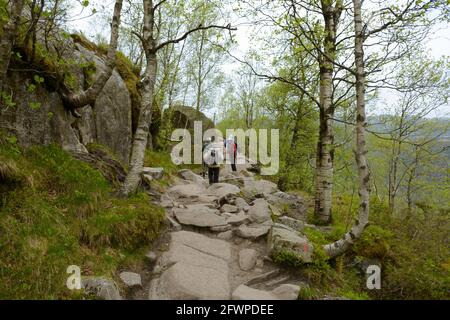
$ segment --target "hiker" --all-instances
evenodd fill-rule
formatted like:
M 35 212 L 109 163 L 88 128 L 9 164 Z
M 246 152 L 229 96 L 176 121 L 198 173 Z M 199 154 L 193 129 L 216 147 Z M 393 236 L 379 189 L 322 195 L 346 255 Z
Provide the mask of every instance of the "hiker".
M 230 135 L 228 139 L 224 141 L 224 147 L 226 148 L 228 156 L 228 159 L 230 159 L 232 171 L 235 172 L 237 171 L 236 167 L 237 151 L 237 136 Z
M 218 183 L 219 181 L 220 165 L 223 161 L 223 148 L 220 143 L 215 143 L 215 138 L 216 137 L 212 136 L 209 144 L 205 146 L 203 153 L 203 159 L 208 167 L 208 172 L 209 184 Z

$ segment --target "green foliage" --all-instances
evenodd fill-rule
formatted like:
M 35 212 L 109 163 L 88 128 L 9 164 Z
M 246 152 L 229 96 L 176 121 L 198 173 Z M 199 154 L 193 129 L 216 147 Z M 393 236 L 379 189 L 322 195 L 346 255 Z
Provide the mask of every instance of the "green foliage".
M 83 275 L 96 275 L 113 276 L 119 267 L 136 262 L 136 254 L 151 243 L 158 234 L 163 215 L 162 209 L 151 205 L 146 194 L 138 194 L 129 199 L 118 199 L 112 196 L 112 188 L 101 174 L 86 164 L 76 160 L 57 146 L 39 147 L 20 149 L 3 135 L 0 140 L 0 186 L 0 297 L 4 299 L 19 298 L 48 299 L 75 298 L 79 296 L 65 288 L 66 268 L 70 265 L 75 264 L 81 267 Z

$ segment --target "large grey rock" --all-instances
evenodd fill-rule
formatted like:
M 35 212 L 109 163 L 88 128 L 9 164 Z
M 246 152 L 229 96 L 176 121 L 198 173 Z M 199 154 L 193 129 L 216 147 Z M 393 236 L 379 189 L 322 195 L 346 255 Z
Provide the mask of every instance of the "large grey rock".
M 142 284 L 141 277 L 139 274 L 132 272 L 121 272 L 119 276 L 122 281 L 124 284 L 126 286 L 130 288 L 137 287 L 142 287 Z
M 268 239 L 268 251 L 270 256 L 275 257 L 281 254 L 287 254 L 291 255 L 296 258 L 298 262 L 305 263 L 312 262 L 312 256 L 314 248 L 312 244 L 308 240 L 305 236 L 301 236 L 294 230 L 288 227 L 278 226 L 280 225 L 274 225 L 271 230 Z
M 218 215 L 219 211 L 211 208 L 206 205 L 202 204 L 197 204 L 193 205 L 188 205 L 187 208 L 174 208 L 173 212 L 175 216 L 180 223 L 184 225 L 191 225 L 201 227 L 213 227 L 222 226 L 226 225 L 226 221 L 224 217 Z
M 234 230 L 235 235 L 239 236 L 239 237 L 247 239 L 254 240 L 267 234 L 271 228 L 271 226 L 265 225 L 253 225 L 248 226 L 246 225 L 242 225 L 238 228 Z
M 164 173 L 164 169 L 160 167 L 143 167 L 142 170 L 142 174 L 145 175 L 149 175 L 154 179 L 158 180 L 162 178 Z
M 104 300 L 122 300 L 120 293 L 116 284 L 112 280 L 100 277 L 87 277 L 82 279 L 81 284 L 83 289 L 85 293 L 94 295 L 98 298 Z
M 220 198 L 230 194 L 236 194 L 240 192 L 240 188 L 236 186 L 228 183 L 215 183 L 208 187 L 207 192 L 208 194 L 216 196 Z
M 254 222 L 261 223 L 266 221 L 271 220 L 271 214 L 268 203 L 265 199 L 256 199 L 253 201 L 253 205 L 249 207 L 248 214 L 249 216 L 251 221 Z
M 276 192 L 278 189 L 276 184 L 272 182 L 265 180 L 244 179 L 244 186 L 242 190 L 242 191 L 248 195 L 265 194 L 270 194 Z
M 163 254 L 159 262 L 162 269 L 165 269 L 159 278 L 155 278 L 150 284 L 149 296 L 150 300 L 159 299 L 221 299 L 226 300 L 230 298 L 229 268 L 228 265 L 231 260 L 231 251 L 230 244 L 225 241 L 217 239 L 212 239 L 194 232 L 181 231 L 179 232 L 171 233 L 171 239 L 169 250 Z
M 2 108 L 0 115 L 0 128 L 15 135 L 20 145 L 27 146 L 38 144 L 48 145 L 52 143 L 57 144 L 67 151 L 83 153 L 87 152 L 85 145 L 89 143 L 97 143 L 109 147 L 123 162 L 128 163 L 132 139 L 131 116 L 131 98 L 124 81 L 115 69 L 98 96 L 93 106 L 86 106 L 80 110 L 82 118 L 77 120 L 66 110 L 58 93 L 49 89 L 45 84 L 36 86 L 34 91 L 30 93 L 29 85 L 33 83 L 33 73 L 28 73 L 12 71 L 8 74 L 6 85 L 14 91 L 14 101 L 17 105 L 13 108 Z M 76 44 L 70 39 L 59 39 L 56 35 L 54 40 L 50 40 L 49 48 L 58 47 L 60 53 L 65 61 L 74 61 L 68 67 L 73 77 L 74 90 L 82 89 L 85 82 L 83 70 L 80 65 L 89 62 L 94 62 L 97 72 L 94 78 L 106 67 L 104 60 L 92 52 Z M 38 34 L 38 44 L 45 46 L 41 42 L 42 35 Z M 34 104 L 38 108 L 31 108 L 30 103 Z
M 271 293 L 275 295 L 278 299 L 283 300 L 296 300 L 298 297 L 300 289 L 300 286 L 292 284 L 282 284 L 276 288 L 271 291 Z
M 202 185 L 206 187 L 208 184 L 206 180 L 204 178 L 188 169 L 183 169 L 179 171 L 178 170 L 178 174 L 184 179 L 200 185 Z
M 252 249 L 242 249 L 239 253 L 239 265 L 242 271 L 248 271 L 250 270 L 255 266 L 257 259 L 258 254 L 256 250 Z

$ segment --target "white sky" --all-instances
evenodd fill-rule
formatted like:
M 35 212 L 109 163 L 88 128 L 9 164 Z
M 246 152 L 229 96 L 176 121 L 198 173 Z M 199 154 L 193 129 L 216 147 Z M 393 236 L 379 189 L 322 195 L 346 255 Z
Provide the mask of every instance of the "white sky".
M 93 6 L 94 7 L 108 15 L 112 14 L 113 0 L 90 0 L 91 5 L 83 11 L 81 11 L 81 6 L 75 4 L 72 13 L 73 18 L 68 27 L 73 31 L 80 31 L 92 39 L 98 34 L 108 35 L 109 31 L 109 27 L 101 24 L 97 14 L 87 18 L 81 18 L 88 15 Z M 429 50 L 429 54 L 436 58 L 446 55 L 450 55 L 450 26 L 448 25 L 441 25 L 431 32 L 431 36 L 425 45 Z M 234 34 L 238 43 L 237 47 L 233 50 L 233 54 L 242 58 L 247 51 L 252 48 L 249 34 L 252 30 L 248 21 L 241 18 L 232 19 L 232 25 L 237 26 L 238 30 Z M 450 116 L 450 103 L 435 111 L 429 117 L 435 117 Z M 230 63 L 224 65 L 223 70 L 226 74 L 231 74 L 239 67 L 239 63 L 235 61 L 230 56 Z M 389 103 L 395 96 L 386 92 L 380 93 L 381 99 Z

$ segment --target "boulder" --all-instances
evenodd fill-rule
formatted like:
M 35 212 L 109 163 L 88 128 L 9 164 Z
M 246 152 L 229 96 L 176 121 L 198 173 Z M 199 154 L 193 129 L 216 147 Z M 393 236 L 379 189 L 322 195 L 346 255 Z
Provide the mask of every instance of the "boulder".
M 183 169 L 179 171 L 178 170 L 178 174 L 184 179 L 200 185 L 202 185 L 206 187 L 208 184 L 206 180 L 204 178 L 188 169 Z
M 253 205 L 249 207 L 248 214 L 249 216 L 251 221 L 254 222 L 258 223 L 262 223 L 266 221 L 271 220 L 271 214 L 268 203 L 265 199 L 256 199 L 253 201 Z
M 242 271 L 248 271 L 250 270 L 255 266 L 257 259 L 258 254 L 256 250 L 252 249 L 242 249 L 239 253 L 239 265 Z
M 2 108 L 0 115 L 0 130 L 14 134 L 21 146 L 59 144 L 65 151 L 87 153 L 86 145 L 90 143 L 105 145 L 114 152 L 123 163 L 128 163 L 132 140 L 132 121 L 131 116 L 132 106 L 129 92 L 124 81 L 115 69 L 92 106 L 88 105 L 79 110 L 82 116 L 80 119 L 74 118 L 65 107 L 60 96 L 47 81 L 42 85 L 38 85 L 32 92 L 28 90 L 29 84 L 33 83 L 33 72 L 25 72 L 9 70 L 5 85 L 5 91 L 14 90 L 15 108 Z M 95 63 L 96 73 L 106 68 L 105 61 L 94 52 L 76 44 L 72 39 L 63 39 L 59 36 L 59 32 L 54 32 L 55 37 L 48 38 L 50 49 L 57 48 L 64 61 L 74 61 L 70 65 L 70 73 L 73 77 L 74 90 L 84 89 L 85 79 L 82 66 L 91 63 Z M 42 29 L 38 34 L 37 43 L 44 48 L 43 35 Z M 34 103 L 39 108 L 31 108 L 29 103 Z
M 173 212 L 176 218 L 181 224 L 186 225 L 191 225 L 199 227 L 214 227 L 227 225 L 224 217 L 218 215 L 219 211 L 211 208 L 206 205 L 202 204 L 196 204 L 194 205 L 189 205 L 185 208 L 174 208 Z
M 265 225 L 251 225 L 249 226 L 245 225 L 241 225 L 240 227 L 234 230 L 234 233 L 238 236 L 242 238 L 253 240 L 254 240 L 267 234 L 271 228 L 271 226 Z
M 275 192 L 279 189 L 275 183 L 265 180 L 261 180 L 245 179 L 244 182 L 244 186 L 242 190 L 245 193 L 249 195 L 264 194 L 270 194 Z
M 287 214 L 297 219 L 304 219 L 306 214 L 307 206 L 303 198 L 298 195 L 279 191 L 272 194 L 266 194 L 266 200 L 272 205 L 279 208 L 287 208 Z
M 301 236 L 294 230 L 289 227 L 282 226 L 276 224 L 272 228 L 268 238 L 268 251 L 270 256 L 275 258 L 279 255 L 289 255 L 296 259 L 299 263 L 307 263 L 312 262 L 313 246 L 308 240 L 305 236 Z
M 143 167 L 142 170 L 142 174 L 145 175 L 150 175 L 152 178 L 157 180 L 162 179 L 164 171 L 164 169 L 160 167 Z
M 131 272 L 121 272 L 119 276 L 122 281 L 126 287 L 127 286 L 129 288 L 138 287 L 142 287 L 142 284 L 141 277 L 139 274 Z
M 82 288 L 85 293 L 94 295 L 98 298 L 104 300 L 122 300 L 120 293 L 116 284 L 112 280 L 104 278 L 92 277 L 82 278 Z
M 149 295 L 149 299 L 154 300 L 166 299 L 173 300 L 186 299 L 186 300 L 209 299 L 215 299 L 226 300 L 230 298 L 229 268 L 228 265 L 231 260 L 231 248 L 229 243 L 225 241 L 217 239 L 212 239 L 197 233 L 185 231 L 171 233 L 171 238 L 169 250 L 162 255 L 160 261 L 162 272 L 161 276 L 152 280 L 150 284 Z
M 240 188 L 236 186 L 228 183 L 215 183 L 208 187 L 206 191 L 208 195 L 213 195 L 219 197 L 219 198 L 224 197 L 230 194 L 236 194 L 240 192 Z

